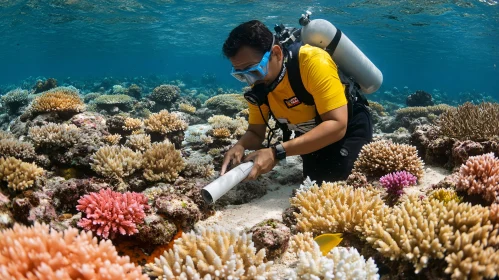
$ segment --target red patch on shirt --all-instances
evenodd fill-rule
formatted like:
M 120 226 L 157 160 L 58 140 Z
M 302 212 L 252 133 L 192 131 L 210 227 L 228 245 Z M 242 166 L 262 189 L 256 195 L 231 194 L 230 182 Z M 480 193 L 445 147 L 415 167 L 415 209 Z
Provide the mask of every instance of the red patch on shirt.
M 287 108 L 292 108 L 297 106 L 301 104 L 302 102 L 295 96 L 292 97 L 288 99 L 285 99 L 284 102 L 286 104 Z

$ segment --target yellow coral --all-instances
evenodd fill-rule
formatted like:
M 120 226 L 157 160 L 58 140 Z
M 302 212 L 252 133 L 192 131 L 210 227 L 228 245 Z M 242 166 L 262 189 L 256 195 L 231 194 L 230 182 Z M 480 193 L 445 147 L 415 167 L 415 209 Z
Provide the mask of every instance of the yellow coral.
M 44 173 L 44 169 L 40 168 L 35 164 L 23 162 L 13 157 L 6 157 L 8 158 L 0 157 L 0 180 L 4 180 L 8 183 L 8 187 L 14 190 L 23 190 L 33 185 L 35 180 Z
M 45 92 L 33 100 L 31 106 L 31 110 L 36 113 L 57 112 L 66 112 L 77 113 L 81 112 L 85 109 L 85 105 L 83 101 L 79 96 L 77 91 L 70 88 L 58 87 Z
M 123 130 L 128 131 L 134 131 L 138 130 L 142 127 L 143 123 L 141 119 L 131 118 L 129 117 L 124 120 L 124 125 L 122 126 Z
M 212 135 L 216 138 L 229 138 L 231 137 L 231 133 L 229 129 L 227 128 L 215 128 L 214 130 L 213 128 Z
M 179 173 L 184 169 L 186 164 L 179 150 L 176 150 L 173 144 L 169 141 L 165 141 L 160 143 L 154 143 L 151 148 L 146 151 L 143 156 L 144 178 L 149 181 L 159 181 L 164 180 L 168 182 L 173 182 L 177 178 Z
M 404 144 L 397 144 L 384 140 L 380 140 L 365 145 L 363 146 L 359 155 L 354 164 L 354 172 L 360 172 L 365 174 L 368 176 L 376 176 L 380 177 L 396 171 L 406 171 L 421 179 L 424 174 L 424 164 L 417 152 L 416 147 Z
M 189 233 L 184 233 L 181 238 L 175 240 L 173 248 L 165 252 L 161 258 L 156 258 L 154 263 L 147 264 L 145 270 L 151 276 L 158 277 L 159 280 L 166 279 L 239 279 L 243 280 L 256 279 L 275 279 L 275 276 L 269 271 L 273 261 L 265 262 L 265 249 L 257 251 L 252 241 L 252 235 L 244 232 L 229 231 L 216 227 L 213 228 L 201 228 L 199 235 L 193 232 Z M 185 277 L 189 274 L 189 278 Z
M 166 134 L 170 132 L 181 131 L 186 130 L 188 126 L 186 122 L 181 119 L 176 115 L 172 113 L 170 113 L 166 110 L 161 110 L 160 112 L 150 115 L 149 118 L 144 121 L 145 127 L 146 127 L 146 131 L 151 132 L 157 132 L 162 134 Z
M 451 201 L 460 202 L 462 201 L 462 197 L 459 197 L 455 191 L 451 189 L 446 189 L 443 188 L 432 191 L 429 196 L 430 199 L 435 199 L 440 201 L 446 203 Z
M 196 112 L 196 107 L 193 106 L 189 104 L 184 103 L 180 103 L 182 104 L 179 104 L 179 110 L 183 112 L 191 114 Z

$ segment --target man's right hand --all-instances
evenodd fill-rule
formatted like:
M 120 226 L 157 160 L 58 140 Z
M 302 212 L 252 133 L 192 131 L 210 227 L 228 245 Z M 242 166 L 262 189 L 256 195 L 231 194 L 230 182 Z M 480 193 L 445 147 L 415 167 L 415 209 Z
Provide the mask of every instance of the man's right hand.
M 236 166 L 240 164 L 244 155 L 245 148 L 241 145 L 239 144 L 234 145 L 230 150 L 229 149 L 225 155 L 223 163 L 221 169 L 220 176 L 224 175 L 226 172 L 229 162 L 232 166 Z

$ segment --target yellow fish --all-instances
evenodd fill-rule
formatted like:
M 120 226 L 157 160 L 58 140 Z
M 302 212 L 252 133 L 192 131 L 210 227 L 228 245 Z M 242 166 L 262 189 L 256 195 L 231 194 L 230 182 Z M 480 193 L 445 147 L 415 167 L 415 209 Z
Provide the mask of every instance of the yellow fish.
M 334 233 L 332 234 L 324 234 L 317 236 L 314 240 L 319 246 L 323 256 L 325 256 L 335 247 L 341 242 L 343 238 L 341 233 Z

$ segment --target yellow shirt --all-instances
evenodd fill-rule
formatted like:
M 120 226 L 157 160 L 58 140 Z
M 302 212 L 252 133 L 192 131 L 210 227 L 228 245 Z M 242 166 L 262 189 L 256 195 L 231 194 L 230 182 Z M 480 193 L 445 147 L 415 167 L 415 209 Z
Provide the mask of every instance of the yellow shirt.
M 315 108 L 317 106 L 317 112 L 321 114 L 340 107 L 347 104 L 347 100 L 344 91 L 345 87 L 341 82 L 338 75 L 337 66 L 328 53 L 323 49 L 309 45 L 303 45 L 300 49 L 299 58 L 300 72 L 301 78 L 305 88 L 314 98 L 315 105 L 310 106 L 302 103 L 296 105 L 293 98 L 295 95 L 292 90 L 287 73 L 278 85 L 268 96 L 268 101 L 274 115 L 277 119 L 294 125 L 305 124 L 311 125 L 316 115 Z M 249 103 L 249 124 L 265 124 L 258 107 Z M 269 109 L 267 105 L 262 105 L 261 109 L 267 121 L 269 117 Z M 310 126 L 306 131 L 311 130 Z

